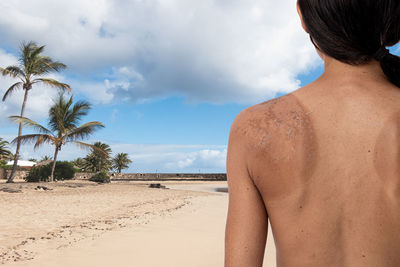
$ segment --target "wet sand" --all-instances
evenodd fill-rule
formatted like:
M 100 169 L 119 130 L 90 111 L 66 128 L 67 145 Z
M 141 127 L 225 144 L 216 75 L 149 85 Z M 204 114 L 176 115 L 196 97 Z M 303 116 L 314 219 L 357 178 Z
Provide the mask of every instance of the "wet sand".
M 82 187 L 70 188 L 68 183 L 56 187 L 51 191 L 40 191 L 29 188 L 22 189 L 23 193 L 0 193 L 0 201 L 11 204 L 8 208 L 1 206 L 0 211 L 0 238 L 1 260 L 5 266 L 155 266 L 207 266 L 211 267 L 223 266 L 224 246 L 224 235 L 228 198 L 228 194 L 215 192 L 214 188 L 226 188 L 226 183 L 195 182 L 175 183 L 164 183 L 170 190 L 148 189 L 146 183 L 126 183 L 96 186 L 86 184 Z M 268 249 L 264 266 L 276 266 L 273 247 Z M 42 206 L 38 203 L 49 203 Z

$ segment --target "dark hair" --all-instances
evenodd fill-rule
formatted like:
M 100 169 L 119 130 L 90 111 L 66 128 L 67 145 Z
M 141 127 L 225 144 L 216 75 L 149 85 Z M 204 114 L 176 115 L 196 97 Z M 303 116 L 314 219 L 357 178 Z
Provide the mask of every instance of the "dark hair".
M 380 61 L 381 66 L 385 74 L 392 83 L 400 88 L 400 57 L 392 54 L 385 48 L 396 45 L 400 40 L 400 0 L 298 0 L 298 4 L 302 14 L 304 23 L 308 30 L 312 41 L 317 48 L 324 53 L 342 62 L 353 65 L 361 65 L 373 59 Z

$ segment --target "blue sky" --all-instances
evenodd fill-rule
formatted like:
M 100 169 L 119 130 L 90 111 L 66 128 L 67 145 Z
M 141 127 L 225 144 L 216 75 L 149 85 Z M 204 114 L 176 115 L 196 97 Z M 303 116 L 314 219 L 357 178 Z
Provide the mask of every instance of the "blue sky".
M 19 43 L 24 40 L 33 40 L 46 46 L 46 54 L 67 64 L 69 69 L 52 76 L 71 85 L 74 91 L 74 99 L 87 99 L 94 107 L 85 121 L 96 120 L 102 121 L 107 127 L 90 138 L 89 142 L 100 141 L 110 144 L 114 153 L 127 152 L 133 160 L 130 172 L 224 172 L 229 128 L 237 114 L 246 107 L 290 92 L 312 81 L 322 73 L 322 65 L 307 35 L 302 31 L 296 12 L 296 0 L 204 0 L 200 1 L 172 0 L 125 1 L 117 0 L 75 0 L 65 1 L 37 0 L 33 1 L 9 0 L 0 3 L 0 8 L 6 16 L 0 17 L 0 63 L 2 67 L 12 64 L 17 60 Z M 26 116 L 45 123 L 46 113 L 57 91 L 44 87 L 38 87 L 33 89 L 28 101 Z M 7 120 L 8 116 L 18 114 L 22 99 L 21 93 L 17 93 L 0 106 L 0 136 L 10 140 L 16 136 L 17 128 Z M 53 147 L 45 146 L 35 152 L 29 144 L 22 147 L 23 158 L 39 158 L 53 153 Z M 67 145 L 60 154 L 60 159 L 68 160 L 84 156 L 87 152 Z M 13 80 L 0 79 L 0 94 L 4 93 Z

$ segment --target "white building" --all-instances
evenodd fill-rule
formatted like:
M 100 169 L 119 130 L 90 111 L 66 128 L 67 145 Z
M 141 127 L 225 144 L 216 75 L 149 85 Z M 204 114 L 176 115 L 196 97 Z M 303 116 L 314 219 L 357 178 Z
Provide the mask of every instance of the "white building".
M 28 161 L 18 160 L 17 165 L 17 166 L 22 167 L 32 167 L 37 164 L 35 163 L 37 162 Z M 14 161 L 10 161 L 6 163 L 8 164 L 6 165 L 11 165 L 11 167 L 14 163 Z

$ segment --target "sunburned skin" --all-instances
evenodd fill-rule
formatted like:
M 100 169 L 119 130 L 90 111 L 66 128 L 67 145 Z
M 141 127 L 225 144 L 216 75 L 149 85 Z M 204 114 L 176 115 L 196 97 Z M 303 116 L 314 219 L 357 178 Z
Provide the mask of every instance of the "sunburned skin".
M 350 75 L 340 80 L 335 75 L 324 77 L 312 84 L 286 96 L 251 107 L 240 114 L 232 127 L 228 155 L 228 178 L 230 193 L 230 209 L 228 215 L 226 245 L 226 266 L 261 266 L 268 218 L 271 224 L 277 250 L 277 267 L 326 267 L 331 266 L 400 267 L 400 89 L 380 78 L 363 79 L 362 72 L 360 77 Z

